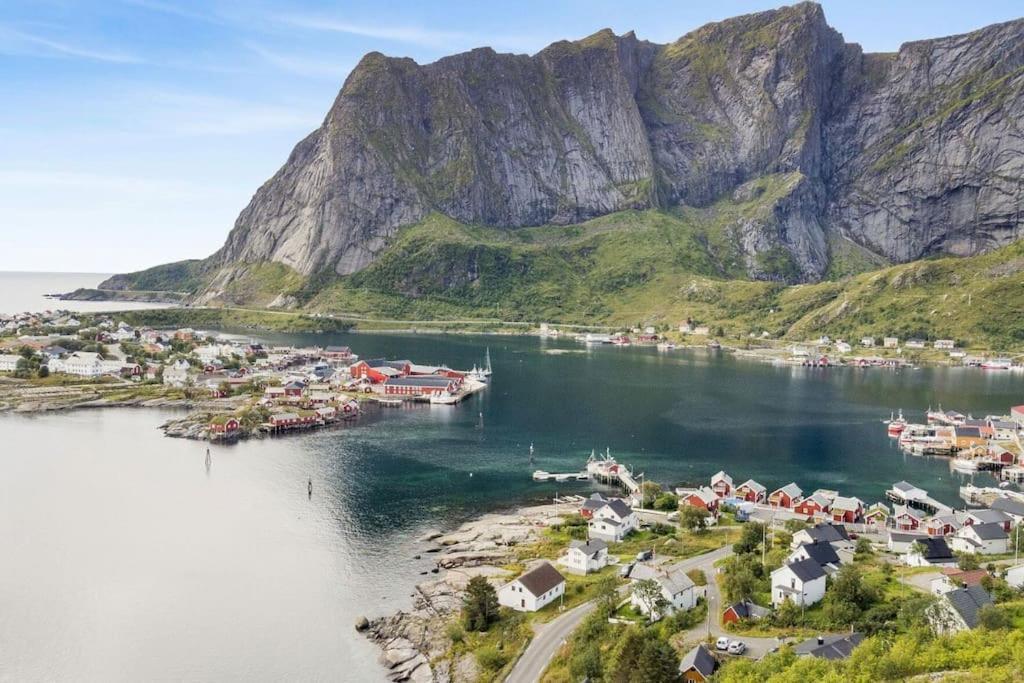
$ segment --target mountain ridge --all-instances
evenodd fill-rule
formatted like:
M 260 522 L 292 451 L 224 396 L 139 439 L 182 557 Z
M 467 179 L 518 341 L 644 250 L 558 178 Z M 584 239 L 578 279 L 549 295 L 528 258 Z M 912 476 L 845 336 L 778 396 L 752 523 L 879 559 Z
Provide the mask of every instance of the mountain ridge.
M 251 264 L 279 263 L 315 283 L 354 277 L 387 257 L 404 230 L 439 214 L 458 222 L 513 232 L 542 225 L 571 226 L 623 211 L 649 210 L 706 218 L 701 240 L 728 246 L 731 260 L 718 276 L 794 283 L 819 281 L 834 271 L 836 245 L 851 245 L 874 256 L 877 264 L 908 261 L 940 253 L 973 255 L 1010 243 L 1024 234 L 1020 208 L 1024 167 L 1024 141 L 1013 123 L 1024 110 L 1024 20 L 1015 20 L 957 36 L 905 43 L 897 53 L 867 54 L 829 27 L 819 5 L 805 3 L 708 24 L 661 46 L 605 29 L 578 41 L 558 41 L 531 56 L 501 54 L 485 47 L 425 64 L 370 52 L 350 74 L 320 128 L 299 142 L 282 168 L 257 191 L 220 250 L 196 267 L 202 275 L 197 301 L 216 303 Z M 759 205 L 721 225 L 723 205 Z M 779 177 L 787 178 L 783 192 L 764 192 Z M 383 285 L 387 291 L 402 291 L 401 277 Z M 130 276 L 106 284 L 131 288 Z M 459 280 L 455 271 L 439 279 Z

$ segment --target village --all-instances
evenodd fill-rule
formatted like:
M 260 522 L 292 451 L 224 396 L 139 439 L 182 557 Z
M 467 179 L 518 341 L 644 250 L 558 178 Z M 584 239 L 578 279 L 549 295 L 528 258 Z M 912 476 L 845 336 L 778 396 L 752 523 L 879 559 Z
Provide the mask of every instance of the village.
M 0 376 L 12 380 L 8 384 L 37 398 L 41 391 L 74 395 L 83 386 L 116 391 L 120 397 L 136 389 L 143 405 L 167 405 L 166 397 L 182 397 L 178 405 L 201 406 L 186 418 L 172 420 L 163 426 L 167 435 L 210 440 L 224 440 L 307 429 L 355 419 L 366 406 L 395 407 L 411 403 L 453 405 L 486 388 L 491 375 L 489 354 L 482 367 L 460 372 L 441 365 L 420 365 L 409 360 L 361 359 L 347 345 L 303 348 L 264 345 L 259 342 L 183 328 L 172 330 L 136 328 L 107 316 L 88 327 L 68 313 L 51 317 L 35 316 L 18 322 L 31 332 L 3 338 L 0 356 Z M 71 407 L 75 404 L 54 402 L 43 406 Z M 34 409 L 40 401 L 19 404 Z M 92 399 L 82 404 L 101 405 Z
M 429 666 L 460 666 L 459 658 L 484 650 L 476 665 L 508 681 L 569 680 L 618 665 L 605 654 L 625 646 L 623 638 L 638 637 L 652 649 L 644 652 L 685 681 L 708 681 L 723 671 L 783 650 L 799 658 L 846 659 L 868 637 L 912 627 L 926 628 L 938 636 L 992 627 L 1004 614 L 1023 615 L 1024 563 L 1020 563 L 1018 540 L 1024 525 L 1024 495 L 1000 488 L 984 507 L 951 508 L 907 481 L 896 482 L 874 504 L 831 490 L 804 491 L 796 481 L 772 488 L 719 470 L 705 484 L 665 489 L 630 470 L 607 454 L 593 454 L 577 475 L 603 487 L 588 496 L 557 496 L 553 504 L 486 518 L 443 536 L 431 536 L 441 577 L 419 588 L 419 609 L 359 626 L 385 649 L 383 660 L 396 680 L 427 680 L 414 672 Z M 466 587 L 466 579 L 488 583 L 501 610 L 479 635 L 463 621 L 468 598 L 440 607 L 428 598 L 457 585 L 475 595 L 482 585 Z M 441 620 L 436 629 L 457 634 L 453 641 L 410 642 L 413 619 Z M 525 617 L 537 635 L 526 642 L 511 629 Z M 514 650 L 501 656 L 491 653 L 493 636 Z
M 741 345 L 730 341 L 728 346 L 720 340 L 725 331 L 687 320 L 679 324 L 675 331 L 653 326 L 635 327 L 626 331 L 607 333 L 581 333 L 574 336 L 577 341 L 589 346 L 609 345 L 619 347 L 650 346 L 664 352 L 682 348 L 701 347 L 724 349 L 746 356 L 773 363 L 809 367 L 868 367 L 897 368 L 910 367 L 922 362 L 930 362 L 992 370 L 1024 371 L 1024 367 L 1009 357 L 969 353 L 953 339 L 935 339 L 930 341 L 918 338 L 901 339 L 896 336 L 866 336 L 852 342 L 821 335 L 817 339 L 795 343 L 773 340 L 767 332 L 749 334 Z M 557 338 L 563 334 L 549 324 L 540 324 L 539 335 L 543 338 Z

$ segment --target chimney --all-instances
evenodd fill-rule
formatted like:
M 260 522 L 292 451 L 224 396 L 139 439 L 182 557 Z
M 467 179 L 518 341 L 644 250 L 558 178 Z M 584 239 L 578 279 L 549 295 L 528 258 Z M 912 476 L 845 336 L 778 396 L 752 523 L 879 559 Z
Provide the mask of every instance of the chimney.
M 824 644 L 824 640 L 823 636 L 819 635 L 817 638 L 817 643 L 819 646 Z

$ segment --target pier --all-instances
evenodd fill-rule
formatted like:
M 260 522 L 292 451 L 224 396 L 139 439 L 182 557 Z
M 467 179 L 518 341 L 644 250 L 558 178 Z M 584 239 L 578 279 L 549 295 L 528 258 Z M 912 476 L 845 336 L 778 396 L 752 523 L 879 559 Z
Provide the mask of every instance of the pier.
M 641 486 L 637 480 L 638 476 L 642 477 L 644 475 L 634 475 L 625 465 L 619 464 L 607 450 L 605 456 L 598 458 L 593 451 L 587 462 L 586 470 L 591 478 L 602 482 L 621 486 L 631 495 L 640 494 Z

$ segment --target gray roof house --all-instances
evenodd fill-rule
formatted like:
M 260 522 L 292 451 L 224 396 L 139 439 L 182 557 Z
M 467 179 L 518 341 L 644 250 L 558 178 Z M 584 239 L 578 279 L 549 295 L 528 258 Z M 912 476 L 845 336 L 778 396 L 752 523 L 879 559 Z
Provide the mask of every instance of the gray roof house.
M 993 603 L 990 595 L 981 585 L 971 585 L 950 591 L 942 595 L 936 603 L 932 605 L 928 612 L 928 619 L 934 631 L 939 634 L 950 634 L 969 629 L 975 628 L 979 623 L 979 613 L 982 608 Z
M 803 641 L 794 647 L 794 653 L 798 656 L 809 656 L 832 660 L 846 659 L 856 646 L 860 644 L 863 639 L 863 634 L 855 632 L 853 633 L 825 636 L 820 636 Z
M 718 662 L 702 643 L 689 651 L 683 658 L 679 667 L 679 673 L 685 677 L 685 680 L 694 680 L 701 681 L 706 680 L 712 676 L 718 666 Z

